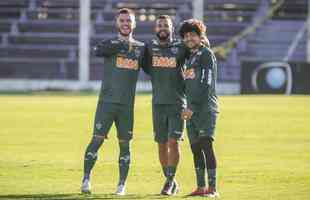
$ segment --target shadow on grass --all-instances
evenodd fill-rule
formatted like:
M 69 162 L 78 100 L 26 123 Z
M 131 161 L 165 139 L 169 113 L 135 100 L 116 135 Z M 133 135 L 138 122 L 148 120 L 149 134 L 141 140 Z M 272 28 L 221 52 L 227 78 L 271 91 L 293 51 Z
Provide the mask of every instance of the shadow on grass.
M 35 199 L 46 200 L 82 200 L 87 199 L 85 200 L 90 200 L 119 199 L 129 199 L 127 200 L 136 199 L 163 199 L 167 198 L 166 196 L 162 196 L 157 194 L 141 195 L 130 194 L 123 196 L 117 196 L 114 194 L 97 194 L 85 195 L 77 193 L 74 193 L 70 194 L 15 194 L 9 195 L 11 194 L 5 195 L 0 195 L 0 200 L 5 199 L 9 200 L 12 199 L 20 200 L 23 199 L 28 200 L 32 199 L 37 200 Z

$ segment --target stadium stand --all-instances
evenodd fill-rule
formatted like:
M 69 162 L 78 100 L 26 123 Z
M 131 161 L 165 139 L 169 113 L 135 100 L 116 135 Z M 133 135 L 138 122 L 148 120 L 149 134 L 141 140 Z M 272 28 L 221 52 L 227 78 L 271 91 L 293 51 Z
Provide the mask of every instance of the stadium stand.
M 298 0 L 294 1 L 284 1 L 283 5 L 276 11 L 272 18 L 268 20 L 260 27 L 257 30 L 254 34 L 250 35 L 247 41 L 247 47 L 245 51 L 242 55 L 242 59 L 250 59 L 272 61 L 281 61 L 286 55 L 290 45 L 296 36 L 298 32 L 303 26 L 306 20 L 307 14 L 307 0 Z M 302 61 L 306 60 L 306 40 L 305 35 L 302 40 L 299 44 L 290 61 Z
M 0 6 L 0 78 L 49 79 L 78 80 L 78 46 L 79 18 L 79 0 L 2 0 Z M 281 59 L 288 47 L 290 42 L 305 21 L 306 15 L 306 0 L 298 0 L 294 1 L 286 1 L 273 17 L 267 21 L 252 34 L 242 40 L 242 43 L 236 46 L 226 59 L 219 58 L 219 81 L 226 82 L 238 82 L 240 78 L 240 64 L 243 59 Z M 136 33 L 137 38 L 144 41 L 153 38 L 153 22 L 158 14 L 170 14 L 175 20 L 176 24 L 185 19 L 192 17 L 192 1 L 186 0 L 92 0 L 91 13 L 92 25 L 91 46 L 101 39 L 111 37 L 115 31 L 114 17 L 116 10 L 122 7 L 129 7 L 136 11 L 138 22 Z M 209 38 L 212 46 L 220 45 L 253 24 L 256 18 L 261 17 L 272 3 L 265 5 L 270 0 L 208 0 L 204 7 L 205 13 L 205 21 L 207 25 Z M 92 57 L 90 68 L 90 80 L 101 80 L 103 60 Z M 295 60 L 305 59 L 305 42 L 301 43 L 294 55 Z M 274 32 L 282 32 L 276 36 Z

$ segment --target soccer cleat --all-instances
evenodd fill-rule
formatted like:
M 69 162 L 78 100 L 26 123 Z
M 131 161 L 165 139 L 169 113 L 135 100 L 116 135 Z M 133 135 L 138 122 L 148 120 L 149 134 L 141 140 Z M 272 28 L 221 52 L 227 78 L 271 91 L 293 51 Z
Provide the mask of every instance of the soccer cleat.
M 81 189 L 81 193 L 84 194 L 91 194 L 91 184 L 89 179 L 84 179 L 82 183 Z
M 180 188 L 177 182 L 175 181 L 177 180 L 174 180 L 173 185 L 172 192 L 171 190 L 171 195 L 175 195 L 179 192 Z
M 174 181 L 170 181 L 167 179 L 161 192 L 161 195 L 172 195 L 173 185 L 174 187 Z
M 206 195 L 206 191 L 208 190 L 202 188 L 198 188 L 196 189 L 192 192 L 188 195 L 190 196 L 202 196 Z
M 117 186 L 117 190 L 115 194 L 121 196 L 125 195 L 125 192 L 126 188 L 124 184 L 120 184 Z
M 206 196 L 212 198 L 219 198 L 219 193 L 215 190 L 217 189 L 213 188 L 210 187 L 206 190 L 205 195 Z

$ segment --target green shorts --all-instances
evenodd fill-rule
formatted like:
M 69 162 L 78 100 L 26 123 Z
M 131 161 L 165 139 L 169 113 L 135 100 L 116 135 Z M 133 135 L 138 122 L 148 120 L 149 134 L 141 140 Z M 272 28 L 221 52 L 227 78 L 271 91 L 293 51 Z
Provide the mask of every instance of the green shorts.
M 181 140 L 183 136 L 183 132 L 184 122 L 181 118 L 182 106 L 180 105 L 158 104 L 153 104 L 153 124 L 154 138 L 156 142 L 161 143 L 165 143 L 167 142 L 169 138 L 174 138 L 177 140 Z
M 188 121 L 187 122 L 187 131 L 189 139 L 189 140 L 191 144 L 197 142 L 200 138 L 204 137 L 208 137 L 214 140 L 216 122 L 218 113 L 209 111 L 196 111 L 192 116 L 192 118 Z
M 100 101 L 99 100 L 97 107 L 95 118 L 93 133 L 95 135 L 99 135 L 104 136 L 106 139 L 113 123 L 114 121 L 117 131 L 117 135 L 118 139 L 125 140 L 131 140 L 133 135 L 132 131 L 133 131 L 134 116 L 134 112 L 133 105 L 120 104 L 116 103 L 104 103 Z

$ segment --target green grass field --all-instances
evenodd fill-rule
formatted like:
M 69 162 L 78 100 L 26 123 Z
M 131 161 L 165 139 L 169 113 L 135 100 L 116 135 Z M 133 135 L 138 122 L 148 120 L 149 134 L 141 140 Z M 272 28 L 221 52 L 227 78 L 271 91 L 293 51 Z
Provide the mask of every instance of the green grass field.
M 92 182 L 94 195 L 88 196 L 79 195 L 82 172 L 82 163 L 84 150 L 91 137 L 93 117 L 97 99 L 97 95 L 57 94 L 40 94 L 33 95 L 0 95 L 0 199 L 113 199 L 117 197 L 112 194 L 115 189 L 118 177 L 118 150 L 114 127 L 110 133 L 110 138 L 104 145 L 100 152 L 100 157 L 94 170 Z M 227 200 L 306 200 L 310 199 L 310 96 L 224 96 L 219 98 L 221 103 L 221 113 L 218 121 L 216 143 L 215 143 L 219 167 L 218 188 L 222 199 Z M 157 157 L 157 147 L 153 140 L 151 117 L 151 95 L 138 95 L 136 101 L 134 139 L 132 145 L 132 165 L 128 180 L 127 195 L 119 199 L 155 199 L 166 198 L 157 195 L 164 181 Z M 182 155 L 177 177 L 181 187 L 181 193 L 168 199 L 202 199 L 185 197 L 195 186 L 195 179 L 192 159 L 187 138 L 181 145 Z

